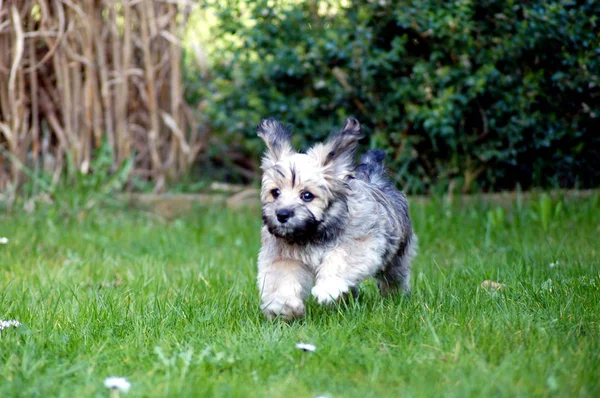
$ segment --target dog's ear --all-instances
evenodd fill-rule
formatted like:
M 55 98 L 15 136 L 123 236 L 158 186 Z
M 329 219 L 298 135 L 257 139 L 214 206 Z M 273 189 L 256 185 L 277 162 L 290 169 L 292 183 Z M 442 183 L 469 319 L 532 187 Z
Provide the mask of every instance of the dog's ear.
M 324 168 L 326 173 L 333 177 L 342 179 L 352 172 L 354 165 L 354 158 L 356 149 L 358 142 L 363 136 L 361 127 L 357 119 L 349 116 L 346 120 L 341 130 L 333 134 L 325 143 L 316 145 L 308 152 L 317 159 Z
M 261 167 L 264 169 L 271 167 L 283 156 L 292 153 L 293 149 L 291 145 L 291 130 L 282 125 L 281 123 L 274 119 L 263 119 L 257 127 L 257 134 L 265 143 L 267 147 L 267 151 L 263 157 Z

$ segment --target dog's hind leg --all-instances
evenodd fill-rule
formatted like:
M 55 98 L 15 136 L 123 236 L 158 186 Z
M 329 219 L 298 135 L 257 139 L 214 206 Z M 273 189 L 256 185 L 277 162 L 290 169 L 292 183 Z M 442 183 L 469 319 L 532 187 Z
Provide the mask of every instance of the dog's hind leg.
M 409 295 L 411 290 L 410 283 L 411 263 L 416 251 L 416 238 L 414 235 L 404 248 L 396 255 L 392 259 L 385 267 L 375 275 L 380 292 L 384 296 L 392 295 L 398 293 Z

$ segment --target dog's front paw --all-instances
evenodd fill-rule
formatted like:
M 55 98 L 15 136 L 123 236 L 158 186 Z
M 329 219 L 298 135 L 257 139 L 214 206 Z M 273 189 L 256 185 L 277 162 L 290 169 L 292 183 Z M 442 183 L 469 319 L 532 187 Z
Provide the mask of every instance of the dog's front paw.
M 278 299 L 271 302 L 263 304 L 261 308 L 263 312 L 268 319 L 273 319 L 279 317 L 286 320 L 290 320 L 302 317 L 305 311 L 305 306 L 302 300 L 297 299 L 293 299 L 283 300 Z
M 335 279 L 330 279 L 332 280 L 320 281 L 313 287 L 311 291 L 312 295 L 316 298 L 319 304 L 331 304 L 339 299 L 343 295 L 349 291 L 349 286 L 341 280 Z

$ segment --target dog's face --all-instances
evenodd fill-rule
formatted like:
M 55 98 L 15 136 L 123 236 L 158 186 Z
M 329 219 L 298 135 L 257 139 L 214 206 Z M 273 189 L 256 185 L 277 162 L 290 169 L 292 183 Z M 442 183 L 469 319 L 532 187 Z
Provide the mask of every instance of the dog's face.
M 327 142 L 315 145 L 305 153 L 298 153 L 292 148 L 290 140 L 290 131 L 278 122 L 270 119 L 262 121 L 258 127 L 258 135 L 266 142 L 267 150 L 260 165 L 263 171 L 261 194 L 263 221 L 271 234 L 290 243 L 304 243 L 327 238 L 339 228 L 347 215 L 346 197 L 347 191 L 346 179 L 352 176 L 354 151 L 361 136 L 360 124 L 354 119 L 349 117 L 340 131 L 332 136 Z

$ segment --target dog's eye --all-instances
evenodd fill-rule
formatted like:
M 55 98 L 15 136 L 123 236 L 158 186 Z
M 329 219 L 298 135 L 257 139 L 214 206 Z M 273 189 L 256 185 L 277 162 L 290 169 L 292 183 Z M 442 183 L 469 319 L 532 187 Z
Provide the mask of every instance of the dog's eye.
M 306 192 L 301 193 L 301 199 L 306 202 L 309 202 L 313 200 L 315 196 L 310 192 L 308 191 L 304 191 Z
M 276 199 L 280 196 L 280 192 L 281 193 L 279 189 L 275 188 L 270 191 L 272 196 L 273 196 L 274 199 Z

